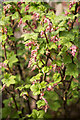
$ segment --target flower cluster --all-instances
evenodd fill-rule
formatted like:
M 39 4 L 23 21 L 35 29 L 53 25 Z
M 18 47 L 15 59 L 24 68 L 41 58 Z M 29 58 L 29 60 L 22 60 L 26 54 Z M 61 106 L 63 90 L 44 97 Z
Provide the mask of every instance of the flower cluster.
M 28 9 L 29 11 L 29 6 L 28 4 L 25 8 L 25 13 Z
M 6 68 L 6 63 L 2 63 L 1 61 L 0 66 L 0 70 L 2 67 Z
M 44 110 L 46 113 L 49 107 L 47 100 L 43 97 L 44 95 L 44 93 L 39 94 L 41 95 L 40 98 L 41 99 L 45 101 L 46 105 L 44 106 Z
M 39 15 L 40 17 L 39 13 L 35 13 L 31 12 L 32 16 L 31 17 L 32 21 L 33 19 L 32 23 L 32 27 L 33 25 L 35 30 L 37 27 L 37 20 L 39 20 Z
M 44 18 L 44 23 L 48 23 L 48 26 L 50 24 L 50 20 L 44 16 L 45 20 Z
M 4 28 L 4 31 L 1 27 L 2 34 L 4 32 L 6 35 L 7 33 L 7 28 Z
M 47 89 L 49 91 L 51 91 L 56 85 L 57 87 L 57 83 L 53 84 L 53 86 L 49 85 Z
M 49 55 L 50 53 L 48 49 L 46 51 L 46 55 Z
M 69 8 L 70 10 L 76 2 L 74 1 L 70 3 Z
M 52 68 L 54 72 L 57 71 L 58 71 L 59 74 L 61 67 L 56 65 L 55 63 L 53 66 L 52 64 Z
M 57 65 L 55 63 L 53 66 L 52 64 L 53 70 L 55 72 Z
M 53 36 L 50 41 L 55 43 L 56 42 L 60 40 L 57 36 Z
M 34 62 L 36 62 L 37 52 L 37 51 L 39 48 L 39 46 L 37 46 L 37 48 L 31 51 L 31 58 L 28 65 L 28 69 L 32 64 Z M 32 69 L 32 72 L 36 67 L 38 66 L 34 66 Z
M 70 53 L 73 55 L 71 56 L 75 56 L 76 50 L 78 48 L 74 45 L 73 45 L 69 48 L 71 49 Z
M 41 34 L 41 38 L 44 34 L 44 31 L 41 31 L 40 36 Z
M 51 32 L 52 24 L 51 22 L 48 27 L 47 27 L 45 32 L 47 33 Z
M 68 15 L 70 13 L 66 11 L 65 10 L 65 15 Z
M 6 87 L 6 84 L 4 84 L 1 89 L 2 92 Z
M 37 21 L 38 19 L 39 21 L 39 15 L 40 17 L 39 13 L 35 13 L 32 15 L 32 19 Z
M 36 46 L 36 42 L 32 41 L 29 40 L 28 43 L 25 44 L 25 46 L 29 46 L 29 50 L 31 50 L 32 45 L 35 46 Z
M 8 3 L 7 5 L 3 7 L 4 11 L 5 11 L 11 7 L 10 3 L 9 5 Z
M 18 24 L 18 28 L 22 23 L 22 18 L 20 18 L 20 20 Z

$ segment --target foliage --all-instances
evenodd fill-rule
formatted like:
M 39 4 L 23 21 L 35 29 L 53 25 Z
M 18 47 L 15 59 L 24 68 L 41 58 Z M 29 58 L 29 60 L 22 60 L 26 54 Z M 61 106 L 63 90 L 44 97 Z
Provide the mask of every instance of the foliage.
M 6 94 L 8 96 L 3 101 L 4 106 L 3 109 L 3 118 L 17 118 L 21 119 L 31 118 L 35 119 L 40 118 L 47 118 L 50 111 L 55 111 L 57 115 L 62 114 L 61 111 L 63 111 L 64 116 L 67 116 L 68 107 L 72 100 L 73 104 L 75 100 L 78 101 L 79 97 L 79 83 L 78 79 L 79 75 L 78 57 L 79 51 L 79 39 L 78 41 L 79 30 L 77 25 L 78 23 L 77 21 L 79 16 L 78 11 L 80 2 L 74 2 L 70 3 L 68 11 L 66 11 L 64 15 L 56 16 L 54 10 L 47 3 L 43 2 L 30 2 L 26 0 L 25 2 L 4 2 L 3 4 L 2 17 L 0 21 L 1 36 L 2 54 L 2 61 L 0 64 L 0 66 L 3 76 L 1 76 L 1 89 L 4 95 Z M 19 37 L 15 36 L 20 32 L 21 26 L 23 26 L 22 30 L 23 34 Z M 35 101 L 35 107 L 33 110 L 31 107 L 31 101 Z M 31 91 L 33 94 L 32 96 Z

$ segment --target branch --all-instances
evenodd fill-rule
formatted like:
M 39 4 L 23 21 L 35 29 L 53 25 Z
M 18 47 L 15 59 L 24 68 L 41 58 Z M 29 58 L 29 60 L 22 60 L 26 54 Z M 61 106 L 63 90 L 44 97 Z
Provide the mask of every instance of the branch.
M 34 33 L 40 33 L 35 31 L 34 30 L 30 25 L 28 22 L 28 20 L 26 20 L 26 22 L 27 24 Z
M 4 55 L 6 61 L 7 59 L 6 50 L 5 45 L 5 43 L 3 47 L 4 47 Z M 12 72 L 8 64 L 7 65 L 7 66 L 9 70 L 10 73 L 12 73 Z
M 15 105 L 16 112 L 18 112 L 18 110 L 19 110 L 15 99 L 15 95 L 10 93 L 11 92 L 6 89 L 8 88 L 5 88 L 6 92 L 12 97 Z M 19 114 L 19 117 L 22 118 L 21 114 Z
M 46 42 L 49 43 L 48 39 L 44 30 L 45 39 L 46 37 Z

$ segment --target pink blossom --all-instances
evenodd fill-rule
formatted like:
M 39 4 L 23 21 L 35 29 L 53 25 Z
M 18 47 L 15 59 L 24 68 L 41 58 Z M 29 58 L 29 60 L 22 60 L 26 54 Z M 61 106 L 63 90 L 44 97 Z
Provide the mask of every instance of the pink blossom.
M 39 18 L 39 13 L 36 13 L 36 20 L 40 19 Z
M 40 15 L 38 14 L 40 13 L 35 13 L 32 15 L 32 19 L 37 20 L 38 20 Z
M 34 71 L 37 67 L 37 65 L 34 65 L 31 71 Z
M 52 23 L 49 22 L 48 26 L 49 25 L 51 27 L 52 27 Z
M 8 64 L 4 63 L 1 62 L 0 65 L 0 69 L 2 67 L 6 68 L 6 65 Z
M 41 93 L 41 96 L 44 96 L 44 93 Z
M 33 41 L 29 41 L 29 42 L 25 44 L 25 46 L 29 46 L 34 45 L 35 47 L 36 43 Z
M 76 50 L 78 48 L 74 45 L 73 45 L 69 48 L 72 50 Z
M 49 55 L 50 52 L 48 50 L 47 48 L 46 55 Z
M 73 51 L 71 51 L 72 56 L 75 56 L 76 50 L 78 48 L 74 45 L 73 45 L 69 48 Z
M 49 25 L 46 29 L 46 32 L 49 32 L 50 31 L 50 27 Z
M 7 28 L 5 28 L 4 31 L 5 34 L 7 34 Z
M 66 10 L 65 13 L 65 15 L 68 15 L 69 14 Z
M 5 11 L 11 7 L 10 3 L 9 5 L 8 3 L 7 5 L 3 7 L 4 11 Z
M 73 50 L 71 54 L 73 55 L 71 56 L 75 56 L 75 52 Z
M 48 104 L 47 100 L 43 97 L 41 98 L 46 102 L 44 103 Z
M 58 27 L 56 27 L 56 30 L 60 28 Z
M 48 91 L 52 90 L 52 88 L 50 84 L 49 87 L 47 89 Z
M 32 60 L 30 60 L 28 65 L 28 69 L 31 65 L 32 63 Z
M 41 37 L 44 33 L 44 31 L 41 31 L 40 35 L 41 33 Z
M 73 6 L 76 2 L 74 1 L 72 1 Z
M 45 114 L 47 112 L 48 106 L 47 104 L 45 107 Z
M 9 8 L 12 6 L 9 4 L 8 3 L 6 7 Z
M 53 66 L 52 64 L 53 70 L 55 72 L 57 65 L 55 63 Z
M 25 13 L 28 9 L 29 11 L 29 6 L 28 4 L 25 8 Z
M 55 42 L 56 38 L 56 36 L 53 36 L 50 41 L 53 42 L 51 41 Z
M 29 46 L 29 51 L 31 51 L 31 46 Z
M 59 43 L 58 48 L 61 48 L 61 45 Z
M 70 22 L 69 20 L 67 24 L 68 24 L 69 26 Z
M 42 25 L 42 21 L 40 21 L 41 26 Z
M 53 40 L 55 40 L 56 36 L 53 36 Z
M 37 49 L 33 50 L 31 52 L 31 58 L 37 51 Z
M 51 32 L 54 32 L 55 31 L 52 27 L 51 30 Z
M 44 20 L 44 23 L 48 23 L 46 22 L 48 21 L 46 17 Z
M 5 83 L 1 89 L 3 91 L 5 89 L 6 85 Z

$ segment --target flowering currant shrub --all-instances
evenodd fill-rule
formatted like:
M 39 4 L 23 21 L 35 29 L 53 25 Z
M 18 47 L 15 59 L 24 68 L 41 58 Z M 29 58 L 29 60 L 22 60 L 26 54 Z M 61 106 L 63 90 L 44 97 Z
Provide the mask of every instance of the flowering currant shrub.
M 0 77 L 1 81 L 1 90 L 3 94 L 2 118 L 9 118 L 7 119 L 13 118 L 24 119 L 31 118 L 35 119 L 40 118 L 46 118 L 57 117 L 61 115 L 64 117 L 68 117 L 70 112 L 68 108 L 73 102 L 77 103 L 79 100 L 79 90 L 80 90 L 78 78 L 79 78 L 79 63 L 78 58 L 80 52 L 79 47 L 79 41 L 78 37 L 79 33 L 79 23 L 78 21 L 79 15 L 78 13 L 80 9 L 80 2 L 70 2 L 69 9 L 62 15 L 56 16 L 54 9 L 50 7 L 47 3 L 43 2 L 30 2 L 25 0 L 25 2 L 21 1 L 22 2 L 5 2 L 1 4 L 3 4 L 2 13 L 2 17 L 0 21 L 0 25 L 1 39 L 0 44 L 1 42 L 2 55 L 0 65 L 0 67 L 2 74 Z M 15 36 L 22 28 L 22 34 L 18 37 Z M 34 100 L 34 107 L 31 106 Z

